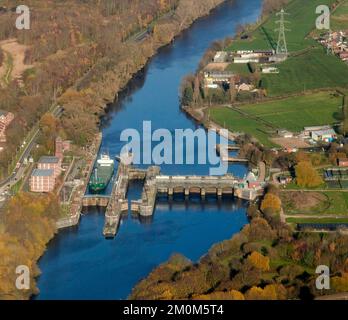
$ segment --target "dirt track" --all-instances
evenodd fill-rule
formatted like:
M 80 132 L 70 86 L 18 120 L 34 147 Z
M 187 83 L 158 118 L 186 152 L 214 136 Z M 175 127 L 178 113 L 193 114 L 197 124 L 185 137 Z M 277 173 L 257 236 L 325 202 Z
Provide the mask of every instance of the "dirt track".
M 12 79 L 20 79 L 22 75 L 25 70 L 32 67 L 31 65 L 25 65 L 24 62 L 25 57 L 25 53 L 27 46 L 19 44 L 16 39 L 9 39 L 0 42 L 0 46 L 5 54 L 5 60 L 3 64 L 0 68 L 0 84 L 7 85 L 7 81 L 9 81 Z M 6 61 L 8 61 L 9 57 L 12 57 L 12 62 L 10 66 Z

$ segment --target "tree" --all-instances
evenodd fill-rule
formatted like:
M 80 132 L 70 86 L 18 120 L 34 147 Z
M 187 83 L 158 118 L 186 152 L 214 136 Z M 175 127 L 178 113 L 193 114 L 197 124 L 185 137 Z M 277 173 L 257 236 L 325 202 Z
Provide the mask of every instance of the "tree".
M 56 119 L 52 114 L 48 113 L 47 113 L 41 118 L 40 123 L 40 128 L 43 134 L 42 141 L 43 139 L 42 143 L 45 147 L 48 152 L 53 152 L 54 150 L 55 140 L 57 136 L 58 132 L 58 123 Z
M 270 262 L 269 258 L 264 256 L 258 252 L 257 251 L 253 251 L 248 257 L 248 262 L 254 267 L 263 271 L 269 271 L 270 269 L 270 267 L 269 262 Z
M 231 299 L 234 300 L 245 300 L 245 299 L 244 295 L 240 292 L 236 290 L 232 290 L 230 291 Z
M 286 290 L 282 285 L 276 284 L 271 284 L 269 285 L 268 285 L 263 289 L 259 287 L 253 287 L 246 292 L 245 296 L 247 300 L 285 300 L 287 297 Z
M 337 276 L 332 278 L 331 280 L 332 284 L 332 288 L 337 292 L 347 292 L 348 290 L 348 274 L 346 273 L 344 273 L 343 276 L 339 277 Z
M 182 103 L 184 106 L 188 106 L 192 103 L 193 99 L 193 90 L 191 86 L 186 86 L 188 87 L 185 87 L 183 92 L 182 99 Z
M 296 180 L 297 184 L 301 187 L 316 187 L 322 184 L 323 182 L 322 178 L 319 175 L 317 171 L 313 168 L 312 164 L 308 161 L 301 161 L 295 168 L 296 176 Z
M 276 213 L 280 212 L 281 208 L 281 201 L 279 197 L 276 194 L 272 193 L 268 193 L 264 198 L 261 205 L 261 211 L 265 212 L 267 210 L 271 211 L 271 213 Z

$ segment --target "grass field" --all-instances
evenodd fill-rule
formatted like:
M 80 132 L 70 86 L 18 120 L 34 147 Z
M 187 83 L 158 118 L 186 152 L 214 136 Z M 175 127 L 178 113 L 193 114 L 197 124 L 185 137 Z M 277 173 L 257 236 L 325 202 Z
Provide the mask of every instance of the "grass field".
M 262 75 L 263 86 L 265 87 L 269 96 L 275 96 L 303 91 L 307 90 L 323 88 L 346 87 L 348 86 L 348 65 L 341 61 L 338 57 L 331 55 L 327 55 L 325 51 L 321 46 L 317 45 L 315 49 L 312 49 L 305 53 L 298 56 L 291 57 L 286 61 L 278 65 L 280 74 Z
M 327 55 L 325 49 L 308 35 L 315 29 L 315 24 L 317 17 L 315 11 L 317 6 L 326 4 L 330 5 L 335 1 L 331 0 L 292 0 L 285 10 L 290 14 L 287 17 L 291 31 L 287 32 L 286 36 L 290 56 L 288 60 L 278 65 L 280 73 L 269 75 L 262 74 L 262 83 L 269 96 L 278 96 L 286 94 L 300 92 L 306 90 L 325 88 L 344 87 L 348 87 L 348 66 L 338 58 L 332 55 Z M 260 26 L 250 34 L 250 38 L 246 40 L 237 40 L 227 49 L 231 50 L 254 49 L 276 49 L 277 35 L 275 31 L 277 17 L 273 16 L 269 20 Z M 335 13 L 334 23 L 339 22 L 348 29 L 348 0 L 347 2 L 340 6 Z
M 232 63 L 228 66 L 227 70 L 232 71 L 240 75 L 250 75 L 250 70 L 247 64 L 238 64 Z
M 281 193 L 281 197 L 284 211 L 286 215 L 294 215 L 295 218 L 297 214 L 298 215 L 312 215 L 317 218 L 321 215 L 347 216 L 346 218 L 348 219 L 348 192 L 332 191 L 327 191 L 323 192 L 317 191 L 302 193 L 299 191 L 296 192 L 285 192 Z
M 289 21 L 288 27 L 291 31 L 286 33 L 289 52 L 290 51 L 297 51 L 305 48 L 313 44 L 314 40 L 305 37 L 315 28 L 315 23 L 317 16 L 315 12 L 317 5 L 330 5 L 336 1 L 332 0 L 292 0 L 285 9 L 289 14 L 286 19 Z M 275 32 L 276 26 L 276 21 L 279 19 L 273 14 L 267 21 L 251 34 L 251 38 L 246 40 L 238 40 L 233 43 L 229 49 L 232 50 L 239 50 L 246 49 L 244 50 L 257 49 L 276 49 L 277 37 L 277 33 Z
M 241 114 L 236 111 L 226 107 L 212 109 L 210 114 L 213 121 L 223 126 L 225 126 L 231 131 L 247 133 L 255 137 L 262 143 L 267 146 L 271 146 L 275 145 L 268 139 L 270 133 L 278 129 L 285 129 L 296 132 L 300 132 L 306 126 L 333 124 L 337 122 L 336 117 L 340 113 L 342 104 L 342 97 L 326 92 L 317 93 L 257 104 L 246 105 L 239 108 L 245 114 Z
M 348 1 L 346 0 L 344 3 L 339 6 L 332 16 L 331 20 L 331 24 L 332 30 L 344 30 L 348 29 Z

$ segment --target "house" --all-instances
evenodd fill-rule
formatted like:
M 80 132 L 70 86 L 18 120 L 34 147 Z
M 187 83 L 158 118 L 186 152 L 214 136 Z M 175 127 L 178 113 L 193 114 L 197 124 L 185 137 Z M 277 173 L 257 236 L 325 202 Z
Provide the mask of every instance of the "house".
M 261 182 L 257 180 L 257 179 L 254 173 L 253 172 L 249 172 L 249 173 L 246 177 L 247 185 L 248 183 L 248 188 L 252 189 L 256 189 L 261 187 Z
M 283 185 L 285 185 L 291 182 L 292 182 L 292 178 L 289 176 L 279 176 L 278 179 L 279 183 Z
M 260 59 L 256 57 L 234 57 L 233 62 L 237 64 L 241 64 L 254 63 L 259 63 Z
M 314 131 L 311 134 L 312 139 L 317 142 L 319 141 L 330 142 L 334 141 L 337 137 L 336 132 L 331 128 L 329 129 Z
M 336 162 L 338 162 L 338 166 L 341 167 L 348 167 L 348 158 L 341 158 Z
M 231 71 L 208 71 L 204 73 L 204 77 L 205 87 L 212 88 L 217 88 L 219 84 L 221 84 L 225 83 L 230 84 L 231 80 L 234 76 L 234 73 Z
M 59 158 L 55 156 L 44 156 L 40 158 L 38 162 L 38 169 L 41 170 L 52 170 L 54 174 L 54 177 L 57 178 L 61 173 L 61 168 L 62 160 Z
M 275 62 L 277 63 L 282 62 L 286 60 L 288 56 L 285 54 L 276 54 L 269 57 L 269 62 Z
M 214 63 L 223 63 L 227 61 L 228 59 L 228 53 L 224 51 L 218 51 L 215 55 L 213 59 Z
M 267 74 L 277 74 L 279 73 L 279 69 L 275 67 L 264 67 L 266 68 L 262 68 L 262 73 Z
M 55 178 L 54 171 L 51 169 L 46 170 L 38 169 L 34 169 L 31 175 L 30 182 L 30 191 L 35 192 L 46 193 L 51 192 L 54 190 L 55 184 Z
M 6 133 L 5 135 L 6 130 L 14 118 L 14 114 L 13 113 L 2 110 L 0 110 L 0 142 L 6 142 Z
M 306 137 L 310 137 L 313 131 L 326 130 L 331 129 L 332 127 L 328 125 L 324 125 L 322 126 L 318 126 L 304 127 L 303 135 Z
M 254 53 L 260 54 L 263 57 L 269 57 L 274 55 L 275 54 L 275 50 L 254 50 Z

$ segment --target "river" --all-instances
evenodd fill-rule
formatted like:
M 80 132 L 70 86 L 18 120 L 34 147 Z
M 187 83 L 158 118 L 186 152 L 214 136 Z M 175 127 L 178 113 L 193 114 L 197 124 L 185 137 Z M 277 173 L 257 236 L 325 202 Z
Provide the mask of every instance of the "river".
M 122 220 L 118 235 L 114 240 L 105 240 L 102 235 L 104 216 L 102 211 L 91 210 L 83 216 L 78 227 L 60 232 L 50 243 L 46 252 L 39 262 L 42 274 L 38 279 L 39 294 L 35 299 L 126 299 L 135 284 L 148 275 L 155 267 L 164 262 L 174 253 L 180 253 L 196 262 L 214 243 L 227 239 L 240 230 L 247 223 L 246 210 L 248 203 L 230 198 L 219 200 L 209 197 L 204 201 L 198 198 L 187 200 L 177 198 L 170 201 L 164 198 L 158 199 L 154 217 L 149 221 L 140 221 L 130 214 Z M 181 81 L 184 76 L 195 71 L 204 53 L 214 40 L 232 36 L 238 24 L 255 22 L 260 14 L 262 0 L 236 0 L 228 1 L 216 9 L 208 16 L 197 21 L 172 44 L 161 49 L 157 55 L 150 61 L 142 74 L 132 81 L 128 90 L 119 101 L 110 107 L 110 111 L 103 123 L 103 138 L 101 150 L 108 150 L 111 156 L 118 155 L 123 144 L 119 141 L 121 131 L 128 128 L 142 129 L 144 119 L 152 122 L 152 128 L 182 129 L 199 127 L 180 110 L 178 93 Z M 162 167 L 162 172 L 169 174 L 208 174 L 209 165 L 167 165 Z M 141 184 L 132 183 L 128 193 L 129 199 L 138 199 L 141 193 Z M 243 165 L 233 165 L 228 170 L 236 176 L 244 176 L 248 169 Z

